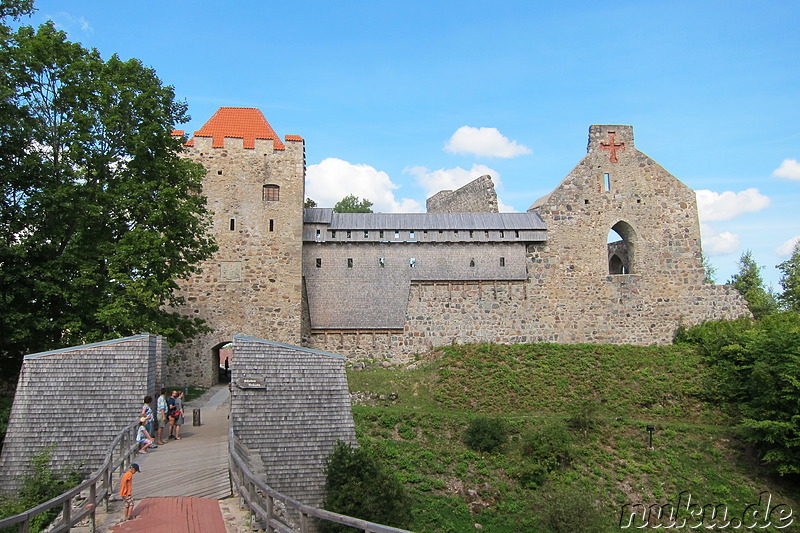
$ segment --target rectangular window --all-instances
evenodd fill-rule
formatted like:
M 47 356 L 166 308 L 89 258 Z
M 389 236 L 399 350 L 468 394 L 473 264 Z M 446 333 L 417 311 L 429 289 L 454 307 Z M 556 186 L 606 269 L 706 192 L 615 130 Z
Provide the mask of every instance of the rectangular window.
M 409 266 L 412 268 L 414 268 L 416 264 L 416 259 L 413 257 L 411 257 L 409 261 Z
M 333 230 L 331 232 L 331 238 L 335 239 L 336 237 L 336 232 L 337 231 Z
M 515 238 L 519 238 L 520 237 L 520 233 L 519 230 L 515 230 Z
M 400 237 L 400 232 L 396 230 L 394 233 L 394 239 L 399 239 Z
M 353 260 L 352 258 L 348 258 L 347 261 L 347 266 L 348 268 L 352 268 L 353 266 Z
M 316 240 L 321 240 L 321 231 L 322 230 L 318 229 L 316 231 Z
M 384 238 L 384 232 L 385 231 L 381 230 L 379 232 L 379 238 L 382 239 Z
M 274 231 L 274 219 L 270 219 L 269 222 L 269 231 L 272 232 Z
M 346 236 L 349 240 L 351 237 L 351 232 L 349 229 L 346 233 Z
M 485 232 L 485 238 L 488 239 L 489 239 L 489 231 L 485 231 L 484 234 Z
M 230 231 L 234 231 L 235 229 L 235 219 L 231 217 L 229 225 Z
M 317 268 L 321 268 L 322 263 L 322 259 L 320 258 L 316 258 L 316 266 Z
M 610 191 L 610 174 L 608 173 L 604 173 L 603 177 L 603 181 L 604 191 Z
M 474 231 L 470 230 L 469 233 L 469 237 L 471 240 L 474 236 Z
M 500 257 L 500 265 L 501 267 L 505 267 L 505 259 L 504 257 Z
M 279 197 L 280 187 L 276 185 L 271 184 L 263 185 L 262 192 L 262 197 L 263 201 L 279 201 Z
M 409 239 L 413 240 L 414 238 L 415 240 L 415 231 L 413 230 L 409 232 Z
M 369 238 L 369 233 L 368 231 L 364 231 L 364 237 L 365 239 Z
M 500 238 L 504 238 L 504 231 L 501 230 L 499 233 Z
M 453 233 L 454 237 L 458 237 L 459 233 L 459 231 L 455 230 Z
M 378 261 L 380 267 L 383 268 L 385 267 L 385 258 L 381 257 Z

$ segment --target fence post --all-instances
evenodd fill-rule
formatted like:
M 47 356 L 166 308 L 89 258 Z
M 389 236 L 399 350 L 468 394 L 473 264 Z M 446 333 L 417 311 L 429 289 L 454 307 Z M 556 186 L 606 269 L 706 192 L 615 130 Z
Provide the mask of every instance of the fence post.
M 67 498 L 62 505 L 63 524 L 66 525 L 68 532 L 71 528 L 71 518 L 72 498 Z
M 89 529 L 90 533 L 95 533 L 96 529 L 96 481 L 90 485 L 89 498 L 91 508 L 90 521 Z

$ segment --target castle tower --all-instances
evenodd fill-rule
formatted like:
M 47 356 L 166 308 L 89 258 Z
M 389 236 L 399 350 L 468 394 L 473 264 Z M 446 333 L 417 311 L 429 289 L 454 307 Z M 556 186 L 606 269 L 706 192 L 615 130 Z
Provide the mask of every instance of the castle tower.
M 287 135 L 282 142 L 259 109 L 222 107 L 211 117 L 186 145 L 186 157 L 203 164 L 207 172 L 202 187 L 213 216 L 213 234 L 219 249 L 215 256 L 201 265 L 202 271 L 182 283 L 181 292 L 187 304 L 180 312 L 201 317 L 213 331 L 197 337 L 173 349 L 169 377 L 176 383 L 212 384 L 218 382 L 219 349 L 232 340 L 235 333 L 293 344 L 300 344 L 302 305 L 302 238 L 305 166 L 304 141 L 300 136 Z

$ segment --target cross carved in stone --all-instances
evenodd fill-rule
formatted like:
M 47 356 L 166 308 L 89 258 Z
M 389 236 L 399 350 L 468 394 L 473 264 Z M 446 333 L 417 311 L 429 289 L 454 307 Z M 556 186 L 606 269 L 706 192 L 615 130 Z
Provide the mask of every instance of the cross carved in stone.
M 610 163 L 618 163 L 617 151 L 624 151 L 625 147 L 625 142 L 615 142 L 615 132 L 609 130 L 608 135 L 609 139 L 608 142 L 602 141 L 600 143 L 600 148 L 604 150 L 610 151 Z

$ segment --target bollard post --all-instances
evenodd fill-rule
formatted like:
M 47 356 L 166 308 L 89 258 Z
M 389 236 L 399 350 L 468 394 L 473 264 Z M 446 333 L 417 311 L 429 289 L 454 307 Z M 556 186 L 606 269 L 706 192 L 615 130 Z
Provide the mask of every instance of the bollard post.
M 195 408 L 194 410 L 193 408 L 193 426 L 201 426 L 201 411 L 199 408 Z

